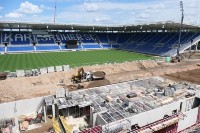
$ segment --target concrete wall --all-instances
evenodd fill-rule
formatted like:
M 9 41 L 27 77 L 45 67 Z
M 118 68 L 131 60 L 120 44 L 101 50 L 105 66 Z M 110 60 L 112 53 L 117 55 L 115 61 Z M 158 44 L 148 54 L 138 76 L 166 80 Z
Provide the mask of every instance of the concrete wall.
M 131 128 L 130 121 L 128 120 L 119 120 L 121 121 L 112 122 L 114 123 L 109 123 L 105 125 L 102 126 L 103 133 L 114 132 L 112 133 L 118 132 L 123 129 L 126 129 L 131 130 Z
M 50 73 L 55 71 L 53 66 L 51 67 L 47 67 L 48 74 L 49 73 Z
M 102 119 L 101 115 L 100 117 L 99 114 L 97 114 L 95 124 L 93 125 L 105 125 L 107 123 L 103 120 L 105 119 Z
M 40 70 L 41 74 L 46 74 L 47 72 L 47 68 L 41 68 Z
M 17 77 L 24 77 L 25 75 L 25 71 L 23 70 L 18 70 L 16 71 Z
M 63 67 L 61 66 L 55 66 L 56 73 L 57 72 L 59 72 L 63 71 Z
M 185 119 L 181 119 L 178 124 L 178 132 L 183 130 L 187 128 L 192 126 L 192 125 L 196 124 L 198 112 L 198 108 L 199 107 L 195 108 L 183 113 L 184 114 L 187 116 L 183 118 Z
M 70 70 L 70 66 L 68 65 L 63 65 L 63 71 L 69 71 Z
M 0 104 L 0 120 L 6 118 L 10 118 L 14 117 L 14 112 L 15 104 L 16 102 L 17 115 L 20 116 L 18 115 L 23 115 L 28 114 L 35 113 L 37 108 L 41 101 L 42 101 L 43 97 L 37 97 L 39 98 L 35 98 L 29 99 L 21 100 L 13 102 L 4 103 Z
M 193 104 L 194 98 L 190 98 L 192 99 L 185 99 L 169 104 L 165 105 L 155 109 L 135 115 L 130 117 L 131 122 L 131 126 L 132 125 L 138 124 L 140 126 L 144 126 L 150 123 L 152 123 L 161 119 L 163 119 L 164 115 L 172 115 L 172 111 L 175 110 L 179 111 L 180 109 L 180 105 L 182 101 L 182 112 L 185 112 L 185 110 L 191 109 L 191 108 Z

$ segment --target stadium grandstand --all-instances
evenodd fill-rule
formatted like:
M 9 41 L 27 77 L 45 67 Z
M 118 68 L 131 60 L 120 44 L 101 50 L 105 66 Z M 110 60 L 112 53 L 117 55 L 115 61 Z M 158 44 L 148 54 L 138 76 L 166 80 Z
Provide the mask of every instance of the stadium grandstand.
M 154 55 L 165 56 L 175 56 L 177 47 L 179 34 L 180 24 L 171 22 L 160 23 L 139 25 L 126 25 L 112 26 L 78 25 L 59 24 L 47 23 L 32 23 L 10 22 L 4 22 L 0 21 L 0 53 L 29 52 L 54 51 L 76 50 L 99 49 L 118 49 L 148 54 Z M 181 39 L 181 45 L 180 52 L 190 49 L 191 50 L 197 50 L 200 48 L 199 44 L 200 38 L 200 27 L 196 26 L 188 25 L 184 24 L 183 27 Z M 76 47 L 67 47 L 67 42 L 74 39 Z

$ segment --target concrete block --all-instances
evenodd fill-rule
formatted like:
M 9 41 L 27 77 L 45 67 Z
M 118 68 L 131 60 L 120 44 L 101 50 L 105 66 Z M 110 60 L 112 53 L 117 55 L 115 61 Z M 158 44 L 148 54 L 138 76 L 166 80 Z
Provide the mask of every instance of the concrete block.
M 17 70 L 16 73 L 17 77 L 24 77 L 25 75 L 25 71 L 23 70 Z
M 39 74 L 39 73 L 38 69 L 32 69 L 32 75 L 34 76 L 38 76 Z
M 65 97 L 65 93 L 66 93 L 64 88 L 58 88 L 56 91 L 56 98 L 60 98 Z
M 47 68 L 40 68 L 40 73 L 42 74 L 46 74 L 47 72 Z
M 68 65 L 63 65 L 63 70 L 65 71 L 69 71 L 70 70 L 70 66 Z
M 56 73 L 57 72 L 59 72 L 63 71 L 63 67 L 61 66 L 55 66 Z
M 55 70 L 53 66 L 51 67 L 47 67 L 47 69 L 48 73 L 55 72 Z

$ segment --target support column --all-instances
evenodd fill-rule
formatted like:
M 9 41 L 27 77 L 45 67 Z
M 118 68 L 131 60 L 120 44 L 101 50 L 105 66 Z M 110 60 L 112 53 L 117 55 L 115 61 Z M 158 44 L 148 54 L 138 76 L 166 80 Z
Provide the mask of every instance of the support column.
M 44 114 L 45 124 L 47 122 L 46 117 L 46 106 L 43 106 Z
M 198 43 L 196 43 L 196 52 L 198 49 Z
M 55 105 L 53 103 L 52 108 L 52 113 L 54 119 L 55 117 Z
M 190 49 L 189 47 L 189 52 L 191 52 L 191 48 L 193 43 L 193 40 L 191 40 Z
M 14 133 L 20 133 L 19 128 L 19 124 L 18 115 L 17 108 L 17 104 L 15 103 L 14 111 L 15 119 L 15 123 L 14 130 L 13 128 Z

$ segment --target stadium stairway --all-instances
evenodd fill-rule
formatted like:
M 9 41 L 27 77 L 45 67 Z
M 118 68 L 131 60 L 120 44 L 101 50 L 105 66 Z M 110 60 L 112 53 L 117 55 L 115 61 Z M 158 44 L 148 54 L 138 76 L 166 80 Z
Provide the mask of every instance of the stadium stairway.
M 36 52 L 36 46 L 34 46 L 34 52 Z
M 186 41 L 188 42 L 183 43 L 180 48 L 180 53 L 184 52 L 186 50 L 192 46 L 193 45 L 194 45 L 200 41 L 200 33 L 197 33 L 197 38 L 196 36 L 192 36 L 195 38 L 189 38 L 191 39 Z M 176 56 L 177 52 L 177 49 L 173 49 L 169 51 L 167 51 L 167 52 L 162 55 L 164 56 Z M 193 40 L 192 42 L 190 41 Z
M 80 46 L 81 46 L 81 49 L 83 49 L 82 43 Z
M 5 53 L 7 53 L 7 46 L 5 46 Z

